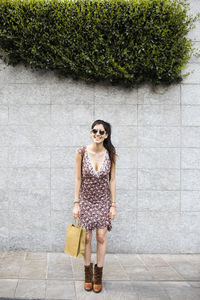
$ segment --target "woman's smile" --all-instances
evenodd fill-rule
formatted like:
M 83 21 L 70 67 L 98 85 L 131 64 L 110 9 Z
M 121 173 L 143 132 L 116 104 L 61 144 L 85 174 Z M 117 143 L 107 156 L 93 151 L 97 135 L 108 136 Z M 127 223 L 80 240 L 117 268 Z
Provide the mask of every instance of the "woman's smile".
M 101 140 L 101 137 L 94 137 L 95 140 Z

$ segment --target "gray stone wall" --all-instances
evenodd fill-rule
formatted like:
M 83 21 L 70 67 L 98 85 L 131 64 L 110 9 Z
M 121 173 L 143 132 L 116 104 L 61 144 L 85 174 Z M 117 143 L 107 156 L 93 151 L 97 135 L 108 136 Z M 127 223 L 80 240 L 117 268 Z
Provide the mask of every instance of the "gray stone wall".
M 112 126 L 112 140 L 119 155 L 117 166 L 117 216 L 112 223 L 113 227 L 112 231 L 107 233 L 107 252 L 138 253 L 189 253 L 200 252 L 200 59 L 193 56 L 186 70 L 195 70 L 180 84 L 167 87 L 160 87 L 153 91 L 149 85 L 144 85 L 137 89 L 128 90 L 101 84 L 87 84 L 83 82 L 59 77 L 50 72 L 33 72 L 20 65 L 16 67 L 6 66 L 1 62 L 0 67 L 0 250 L 26 249 L 36 251 L 63 251 L 67 225 L 73 221 L 72 213 L 74 194 L 75 166 L 75 150 L 81 145 L 91 143 L 89 132 L 91 124 L 95 119 L 100 118 L 110 122 Z M 190 34 L 196 47 L 200 47 L 200 23 Z M 200 1 L 191 0 L 191 7 L 194 12 L 200 11 Z M 96 236 L 93 232 L 93 251 L 96 251 Z

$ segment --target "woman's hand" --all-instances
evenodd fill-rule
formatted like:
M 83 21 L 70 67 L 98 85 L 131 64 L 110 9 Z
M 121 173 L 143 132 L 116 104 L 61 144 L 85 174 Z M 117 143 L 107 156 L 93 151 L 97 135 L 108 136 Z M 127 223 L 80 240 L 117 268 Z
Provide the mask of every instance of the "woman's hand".
M 75 203 L 73 209 L 73 217 L 75 218 L 80 217 L 80 208 L 79 203 Z
M 112 206 L 110 208 L 110 214 L 109 212 L 111 219 L 112 220 L 115 218 L 116 214 L 116 207 Z

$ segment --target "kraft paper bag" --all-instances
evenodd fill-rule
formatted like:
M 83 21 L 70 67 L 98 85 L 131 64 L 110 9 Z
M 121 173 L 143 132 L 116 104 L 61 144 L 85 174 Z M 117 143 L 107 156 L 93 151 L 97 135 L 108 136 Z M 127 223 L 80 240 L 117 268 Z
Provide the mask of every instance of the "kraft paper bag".
M 70 255 L 77 258 L 83 257 L 85 252 L 85 247 L 86 233 L 86 229 L 81 227 L 78 223 L 78 225 L 72 223 L 72 225 L 68 225 L 67 228 L 66 239 L 65 243 L 65 247 L 64 252 L 69 254 Z M 79 224 L 79 219 L 78 222 Z

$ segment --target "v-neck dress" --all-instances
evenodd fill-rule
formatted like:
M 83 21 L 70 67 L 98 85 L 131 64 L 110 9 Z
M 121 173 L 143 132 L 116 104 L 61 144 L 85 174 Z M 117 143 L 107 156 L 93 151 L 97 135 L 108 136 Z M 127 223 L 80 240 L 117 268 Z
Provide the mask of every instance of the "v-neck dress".
M 102 228 L 107 227 L 108 232 L 112 230 L 111 218 L 109 214 L 111 205 L 112 205 L 111 194 L 109 184 L 109 175 L 111 164 L 109 154 L 107 149 L 104 155 L 104 159 L 100 166 L 98 171 L 95 170 L 91 162 L 86 146 L 85 147 L 85 151 L 82 163 L 82 167 L 81 184 L 79 196 L 80 214 L 80 223 L 81 227 L 86 228 L 87 233 L 97 228 Z M 83 146 L 79 148 L 78 147 L 77 151 L 81 156 L 83 151 Z

